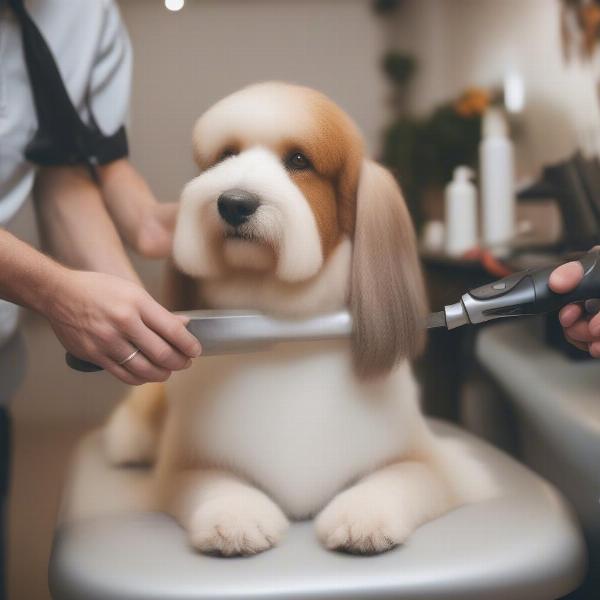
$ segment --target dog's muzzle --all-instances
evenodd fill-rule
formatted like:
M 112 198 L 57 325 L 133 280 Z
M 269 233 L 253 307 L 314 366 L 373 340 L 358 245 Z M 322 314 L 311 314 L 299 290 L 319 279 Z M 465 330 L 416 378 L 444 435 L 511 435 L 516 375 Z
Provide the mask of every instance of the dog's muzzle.
M 219 196 L 217 204 L 219 214 L 226 223 L 234 227 L 238 227 L 247 222 L 256 211 L 260 204 L 259 198 L 253 193 L 240 189 L 232 189 L 224 192 Z

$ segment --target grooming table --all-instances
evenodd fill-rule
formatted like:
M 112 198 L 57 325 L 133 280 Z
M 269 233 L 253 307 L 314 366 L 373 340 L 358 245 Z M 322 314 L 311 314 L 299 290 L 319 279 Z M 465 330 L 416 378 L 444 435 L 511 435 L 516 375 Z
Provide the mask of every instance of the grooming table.
M 50 587 L 54 600 L 187 600 L 269 599 L 273 600 L 368 599 L 547 600 L 560 597 L 576 587 L 584 574 L 586 558 L 578 527 L 559 494 L 546 482 L 496 449 L 453 426 L 436 421 L 434 428 L 441 435 L 465 439 L 502 482 L 503 491 L 497 498 L 461 508 L 420 528 L 405 545 L 382 555 L 365 557 L 328 552 L 319 545 L 311 522 L 293 524 L 281 546 L 249 558 L 221 558 L 195 554 L 187 544 L 183 530 L 170 517 L 153 511 L 150 473 L 142 469 L 113 469 L 105 463 L 98 431 L 84 437 L 74 459 L 65 493 L 50 563 Z

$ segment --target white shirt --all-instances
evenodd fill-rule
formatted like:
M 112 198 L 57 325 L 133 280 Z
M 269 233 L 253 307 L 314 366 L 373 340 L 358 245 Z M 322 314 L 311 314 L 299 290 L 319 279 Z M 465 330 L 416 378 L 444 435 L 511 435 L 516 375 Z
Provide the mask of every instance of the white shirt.
M 40 30 L 53 55 L 71 99 L 85 121 L 89 123 L 87 102 L 91 107 L 96 122 L 104 134 L 111 135 L 124 123 L 129 101 L 132 62 L 130 42 L 114 0 L 28 0 L 26 4 L 27 10 Z M 24 159 L 24 150 L 37 128 L 37 119 L 23 52 L 20 25 L 5 1 L 0 0 L 0 227 L 6 225 L 24 203 L 31 191 L 35 175 L 35 166 Z M 13 334 L 16 327 L 16 307 L 0 300 L 0 345 Z

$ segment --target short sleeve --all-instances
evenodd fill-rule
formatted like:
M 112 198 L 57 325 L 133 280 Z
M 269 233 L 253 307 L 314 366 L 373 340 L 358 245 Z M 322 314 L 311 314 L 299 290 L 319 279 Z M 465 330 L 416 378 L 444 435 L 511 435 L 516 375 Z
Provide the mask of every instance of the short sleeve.
M 103 135 L 97 155 L 99 163 L 105 163 L 127 155 L 127 140 L 125 128 L 129 105 L 132 70 L 132 53 L 130 41 L 116 4 L 113 0 L 103 0 L 102 26 L 95 58 L 90 77 L 88 91 L 88 98 L 93 120 Z

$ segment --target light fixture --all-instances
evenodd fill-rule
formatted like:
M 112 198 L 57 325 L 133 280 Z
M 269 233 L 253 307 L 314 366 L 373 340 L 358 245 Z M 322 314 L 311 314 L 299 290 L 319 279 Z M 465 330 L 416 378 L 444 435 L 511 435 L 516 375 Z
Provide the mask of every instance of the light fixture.
M 164 4 L 167 9 L 174 12 L 178 11 L 182 9 L 184 5 L 184 0 L 165 0 Z

